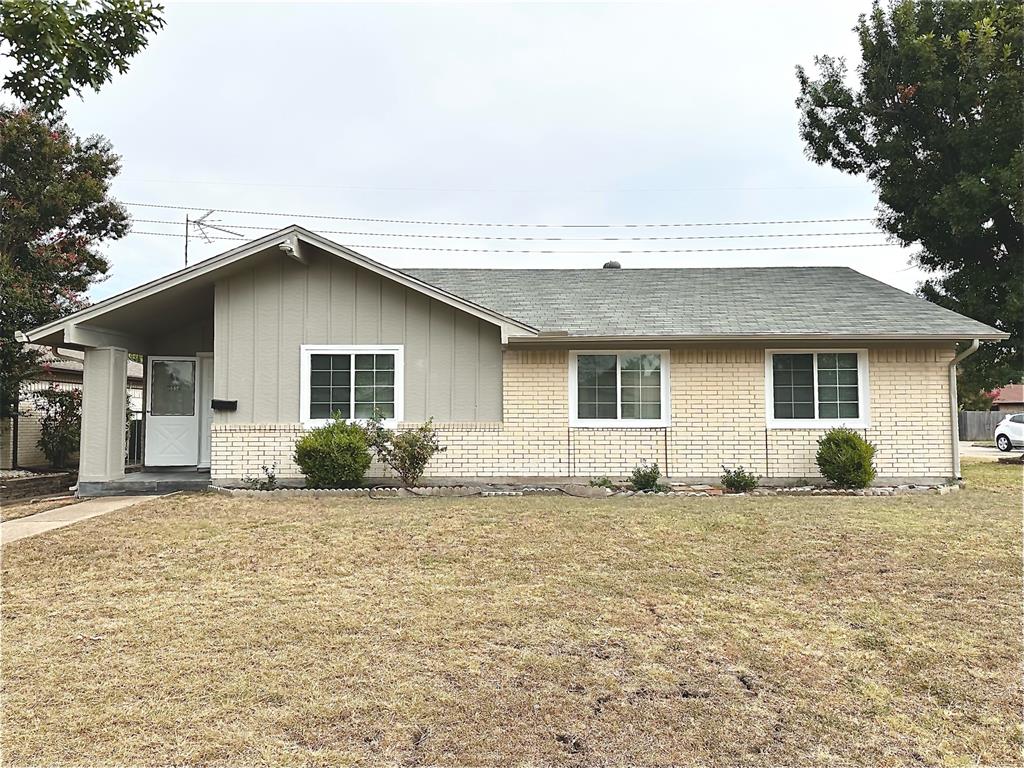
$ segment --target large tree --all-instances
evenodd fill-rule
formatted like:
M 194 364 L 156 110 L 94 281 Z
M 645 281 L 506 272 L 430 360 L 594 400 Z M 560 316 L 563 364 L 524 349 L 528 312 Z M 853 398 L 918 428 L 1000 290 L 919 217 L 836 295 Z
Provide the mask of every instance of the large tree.
M 102 241 L 125 236 L 129 220 L 125 209 L 108 196 L 110 183 L 119 170 L 119 159 L 103 137 L 77 138 L 61 120 L 60 103 L 86 86 L 97 89 L 111 78 L 114 71 L 125 72 L 129 59 L 146 45 L 146 36 L 162 27 L 162 6 L 146 0 L 0 0 L 0 55 L 8 57 L 9 69 L 2 87 L 25 105 L 25 109 L 0 106 L 0 418 L 11 415 L 21 381 L 37 367 L 37 354 L 15 341 L 14 333 L 53 320 L 83 305 L 87 287 L 105 276 L 110 266 L 98 248 Z
M 146 0 L 105 0 L 98 2 L 83 0 L 1 0 L 0 5 L 0 53 L 10 58 L 14 64 L 3 80 L 4 89 L 46 116 L 58 114 L 61 102 L 70 94 L 79 94 L 85 86 L 98 90 L 114 73 L 127 71 L 129 60 L 147 44 L 147 36 L 163 27 L 162 6 Z
M 124 236 L 130 224 L 126 210 L 108 196 L 110 183 L 119 170 L 119 159 L 105 139 L 96 136 L 81 140 L 62 123 L 25 111 L 0 106 L 0 324 L 0 415 L 8 416 L 16 399 L 18 383 L 35 368 L 37 354 L 14 340 L 15 332 L 49 322 L 82 306 L 86 289 L 106 274 L 110 266 L 98 247 L 99 242 Z
M 855 86 L 850 84 L 844 60 L 828 56 L 815 57 L 818 74 L 813 78 L 798 66 L 800 131 L 811 160 L 872 180 L 879 198 L 879 225 L 904 245 L 918 244 L 915 262 L 933 275 L 920 286 L 921 294 L 934 302 L 1010 333 L 1009 341 L 984 345 L 964 366 L 962 388 L 969 392 L 1022 380 L 1024 373 L 1024 227 L 1022 223 L 1022 179 L 1024 175 L 1024 65 L 1024 6 L 1017 0 L 898 0 L 886 9 L 876 0 L 869 15 L 861 15 L 855 28 L 861 51 Z

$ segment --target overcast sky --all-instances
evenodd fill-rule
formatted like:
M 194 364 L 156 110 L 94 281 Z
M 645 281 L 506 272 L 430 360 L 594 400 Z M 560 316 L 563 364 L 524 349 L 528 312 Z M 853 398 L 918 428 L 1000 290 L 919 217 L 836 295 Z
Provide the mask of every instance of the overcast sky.
M 124 164 L 113 193 L 124 202 L 213 208 L 219 224 L 252 238 L 295 221 L 392 266 L 598 267 L 609 250 L 765 247 L 884 243 L 882 234 L 696 240 L 558 241 L 455 239 L 447 236 L 676 237 L 873 231 L 871 221 L 767 226 L 636 229 L 523 229 L 381 223 L 228 213 L 226 209 L 426 221 L 582 224 L 694 223 L 873 216 L 875 199 L 869 184 L 807 161 L 797 131 L 795 66 L 825 52 L 859 59 L 852 27 L 866 2 L 734 2 L 628 5 L 521 5 L 167 4 L 166 27 L 112 84 L 66 104 L 69 124 L 81 134 L 100 133 L 111 139 Z M 626 266 L 846 265 L 910 291 L 923 276 L 908 266 L 909 250 L 891 247 L 615 255 Z M 183 266 L 182 238 L 134 234 L 109 247 L 113 274 L 91 292 L 101 299 Z M 136 231 L 183 234 L 185 210 L 132 207 Z M 470 253 L 372 248 L 368 245 L 450 248 L 557 250 L 561 253 Z M 190 262 L 212 256 L 235 244 L 191 239 Z M 442 238 L 401 238 L 327 232 L 444 234 Z

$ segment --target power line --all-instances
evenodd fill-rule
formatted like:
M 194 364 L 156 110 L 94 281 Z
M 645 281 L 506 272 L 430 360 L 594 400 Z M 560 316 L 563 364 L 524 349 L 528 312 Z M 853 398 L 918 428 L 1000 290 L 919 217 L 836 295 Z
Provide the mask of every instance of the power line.
M 585 228 L 589 229 L 604 228 L 661 228 L 727 226 L 746 226 L 874 221 L 871 217 L 802 219 L 714 222 L 592 224 L 511 223 L 507 222 L 462 222 L 358 217 L 218 208 L 213 208 L 214 211 L 244 215 L 254 215 L 271 216 L 282 218 L 305 218 L 310 219 L 443 226 L 502 227 L 533 228 Z M 210 210 L 209 206 L 189 206 L 131 202 L 123 204 L 134 207 L 189 211 L 203 211 Z
M 721 235 L 657 236 L 625 237 L 546 237 L 524 236 L 455 235 L 422 233 L 376 232 L 318 229 L 317 233 L 361 236 L 386 237 L 477 240 L 550 241 L 579 241 L 598 242 L 621 241 L 699 240 L 770 238 L 823 237 L 837 237 L 885 234 L 879 231 L 791 233 L 769 233 Z M 267 232 L 274 231 L 272 227 L 236 224 L 223 224 L 218 226 Z M 179 225 L 178 221 L 168 220 L 134 219 L 137 223 Z
M 291 183 L 256 181 L 233 181 L 178 179 L 140 179 L 141 183 L 156 184 L 209 186 L 227 186 L 293 188 L 336 189 L 356 191 L 447 193 L 501 193 L 524 194 L 553 194 L 589 193 L 602 194 L 642 193 L 716 192 L 721 191 L 804 191 L 834 189 L 853 191 L 860 188 L 855 185 L 755 185 L 664 187 L 648 187 L 568 188 L 564 187 L 542 188 L 457 187 L 389 186 L 350 185 L 304 183 Z
M 561 255 L 588 254 L 648 254 L 671 253 L 702 253 L 725 252 L 799 250 L 814 250 L 848 248 L 897 247 L 895 243 L 865 243 L 863 244 L 830 244 L 803 246 L 787 246 L 693 249 L 641 249 L 619 250 L 551 250 L 527 249 L 474 249 L 435 247 L 401 246 L 370 244 L 350 244 L 346 246 L 355 249 L 376 249 L 464 253 L 547 254 Z M 164 236 L 167 237 L 185 237 L 185 234 L 131 230 L 129 234 Z M 210 239 L 221 240 L 241 240 L 245 238 L 218 237 Z
M 185 238 L 188 236 L 183 233 L 159 232 L 143 231 L 131 229 L 127 234 L 143 235 L 170 237 Z M 208 240 L 233 240 L 231 241 L 246 240 L 242 237 L 223 237 L 209 236 Z

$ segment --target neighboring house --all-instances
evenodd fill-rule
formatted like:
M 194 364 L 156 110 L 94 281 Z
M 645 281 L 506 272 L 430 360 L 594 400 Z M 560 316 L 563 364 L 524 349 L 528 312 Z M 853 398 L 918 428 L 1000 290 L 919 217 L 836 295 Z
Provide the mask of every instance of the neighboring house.
M 48 461 L 38 445 L 41 423 L 44 413 L 44 401 L 40 393 L 51 388 L 64 389 L 82 389 L 84 354 L 82 350 L 36 346 L 40 356 L 40 369 L 33 376 L 21 382 L 17 412 L 17 423 L 7 419 L 2 431 L 4 439 L 0 445 L 0 468 L 8 469 L 15 466 L 25 468 L 47 468 Z M 130 359 L 127 363 L 127 384 L 132 410 L 141 416 L 142 404 L 143 372 L 141 364 Z
M 1009 384 L 998 389 L 992 403 L 992 410 L 1002 412 L 1024 412 L 1024 384 Z
M 816 440 L 829 427 L 846 424 L 877 445 L 876 464 L 881 481 L 948 478 L 959 475 L 954 366 L 958 341 L 969 355 L 981 340 L 1006 338 L 1001 332 L 845 268 L 504 270 L 392 269 L 295 225 L 111 298 L 21 336 L 22 340 L 85 350 L 82 494 L 115 488 L 124 474 L 118 411 L 123 405 L 126 352 L 147 355 L 146 466 L 208 468 L 215 482 L 235 482 L 264 463 L 277 462 L 281 478 L 300 478 L 292 457 L 295 439 L 334 411 L 359 419 L 378 408 L 399 427 L 432 417 L 448 450 L 434 457 L 427 470 L 429 478 L 557 478 L 625 475 L 641 460 L 656 461 L 670 478 L 717 478 L 723 466 L 743 465 L 772 483 L 816 476 Z

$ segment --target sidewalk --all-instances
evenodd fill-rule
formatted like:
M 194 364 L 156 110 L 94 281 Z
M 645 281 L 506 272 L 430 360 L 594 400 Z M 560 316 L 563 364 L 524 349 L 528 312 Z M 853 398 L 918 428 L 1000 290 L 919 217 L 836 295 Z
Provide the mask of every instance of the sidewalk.
M 104 514 L 155 498 L 155 496 L 121 496 L 119 497 L 100 497 L 88 499 L 72 505 L 0 523 L 0 544 L 5 545 L 18 540 L 70 525 L 77 522 Z

